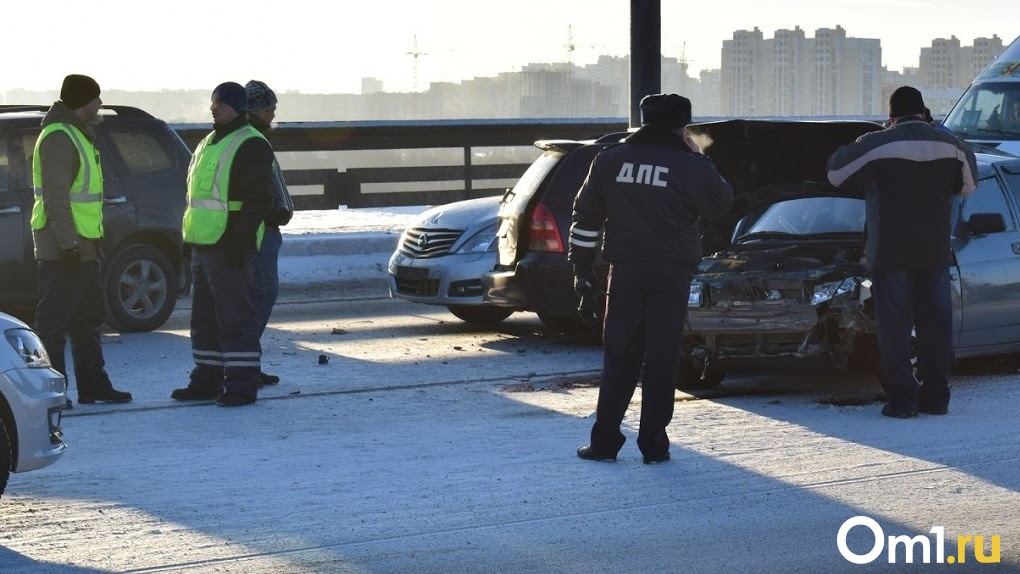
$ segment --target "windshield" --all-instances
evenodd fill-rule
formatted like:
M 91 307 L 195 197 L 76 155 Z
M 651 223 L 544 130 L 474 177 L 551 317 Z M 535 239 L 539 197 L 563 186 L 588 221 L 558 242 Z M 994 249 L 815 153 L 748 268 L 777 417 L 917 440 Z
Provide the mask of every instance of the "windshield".
M 970 138 L 1020 139 L 1020 80 L 1011 82 L 992 82 L 972 85 L 964 94 L 944 121 L 945 126 L 961 137 Z
M 813 197 L 783 201 L 763 208 L 744 217 L 737 226 L 734 236 L 734 242 L 750 240 L 757 238 L 784 236 L 796 237 L 847 234 L 859 234 L 863 232 L 865 221 L 865 203 L 862 199 L 826 197 Z

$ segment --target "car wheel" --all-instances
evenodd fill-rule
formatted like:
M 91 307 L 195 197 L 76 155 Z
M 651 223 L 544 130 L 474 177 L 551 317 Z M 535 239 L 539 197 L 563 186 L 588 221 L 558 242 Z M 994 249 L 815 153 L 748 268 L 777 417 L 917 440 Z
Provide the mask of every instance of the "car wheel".
M 164 324 L 174 308 L 178 293 L 178 281 L 175 269 L 169 258 L 158 248 L 145 244 L 135 244 L 118 251 L 108 265 L 105 286 L 107 309 L 106 322 L 116 330 L 124 332 L 155 330 Z
M 867 334 L 863 335 L 859 335 L 854 339 L 852 350 L 849 354 L 847 363 L 848 371 L 852 373 L 872 374 L 877 373 L 879 369 L 879 365 L 877 337 L 873 334 Z
M 562 334 L 577 334 L 597 332 L 601 328 L 601 324 L 591 325 L 585 325 L 578 316 L 562 315 L 538 313 L 539 318 L 544 327 L 554 332 Z
M 0 418 L 0 496 L 2 496 L 8 481 L 12 464 L 12 455 L 10 442 L 8 434 L 2 418 Z
M 703 390 L 711 389 L 720 385 L 726 374 L 725 370 L 713 365 L 711 361 L 705 366 L 706 358 L 695 358 L 690 355 L 683 355 L 677 377 L 677 389 L 682 391 Z
M 880 351 L 877 341 L 877 336 L 872 334 L 858 336 L 855 340 L 853 350 L 848 357 L 848 371 L 856 373 L 880 373 L 881 364 Z M 910 360 L 913 373 L 917 377 L 918 348 L 917 344 L 916 333 L 912 331 L 911 338 Z
M 465 322 L 471 324 L 492 324 L 497 323 L 505 319 L 513 313 L 512 310 L 489 306 L 448 305 L 447 308 L 453 315 Z

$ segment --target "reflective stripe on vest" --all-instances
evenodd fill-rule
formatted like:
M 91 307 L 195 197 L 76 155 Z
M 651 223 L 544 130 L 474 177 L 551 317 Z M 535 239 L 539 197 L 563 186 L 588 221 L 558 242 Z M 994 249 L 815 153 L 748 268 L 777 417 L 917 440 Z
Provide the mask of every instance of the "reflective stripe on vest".
M 69 194 L 72 217 L 78 234 L 89 239 L 97 239 L 103 236 L 102 214 L 103 184 L 103 177 L 99 152 L 77 127 L 71 124 L 56 123 L 45 126 L 37 139 L 33 159 L 33 174 L 34 200 L 31 221 L 32 229 L 42 229 L 47 223 L 43 194 L 41 146 L 44 139 L 55 132 L 65 132 L 79 154 L 80 164 L 77 174 L 69 189 Z
M 212 143 L 215 133 L 211 133 L 203 139 L 194 152 L 187 176 L 188 199 L 182 227 L 185 242 L 198 245 L 213 245 L 219 241 L 226 229 L 229 212 L 242 210 L 243 202 L 229 200 L 230 171 L 237 151 L 244 142 L 255 137 L 266 139 L 254 128 L 247 124 L 216 143 Z M 261 244 L 262 229 L 260 225 L 256 244 Z

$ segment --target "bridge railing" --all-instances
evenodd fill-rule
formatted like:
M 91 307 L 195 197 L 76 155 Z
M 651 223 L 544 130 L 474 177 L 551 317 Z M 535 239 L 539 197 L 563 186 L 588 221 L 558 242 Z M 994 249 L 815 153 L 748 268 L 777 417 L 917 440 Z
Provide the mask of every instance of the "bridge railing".
M 378 121 L 364 122 L 280 123 L 271 136 L 275 152 L 303 152 L 428 149 L 453 148 L 462 150 L 462 161 L 452 165 L 418 166 L 387 166 L 348 168 L 341 166 L 312 169 L 286 169 L 284 174 L 289 186 L 321 186 L 320 194 L 294 196 L 296 209 L 334 209 L 341 204 L 352 208 L 401 205 L 433 205 L 503 193 L 504 188 L 477 187 L 476 182 L 518 179 L 528 167 L 527 163 L 478 164 L 473 161 L 473 149 L 528 146 L 541 139 L 585 139 L 628 128 L 624 119 L 593 119 L 531 120 Z M 173 124 L 174 128 L 191 149 L 210 131 L 210 125 L 190 124 Z M 365 185 L 380 184 L 433 184 L 428 191 L 366 192 Z
M 462 151 L 462 160 L 453 164 L 422 166 L 376 165 L 365 167 L 326 166 L 313 169 L 285 169 L 285 177 L 289 186 L 312 186 L 322 192 L 294 196 L 296 209 L 334 209 L 343 204 L 351 208 L 404 205 L 437 205 L 465 199 L 502 194 L 505 188 L 485 187 L 494 180 L 516 180 L 529 167 L 527 163 L 478 163 L 473 161 L 474 149 L 531 146 L 536 140 L 551 139 L 582 140 L 629 128 L 624 118 L 604 119 L 526 119 L 328 122 L 298 122 L 278 124 L 271 137 L 276 153 L 388 150 L 458 149 Z M 210 124 L 172 124 L 173 128 L 193 150 L 211 128 Z M 855 120 L 882 121 L 873 117 L 814 117 L 810 118 L 753 118 L 792 120 Z M 387 184 L 398 191 L 373 192 L 366 189 L 374 184 Z M 428 191 L 412 191 L 424 183 L 430 184 Z M 731 118 L 696 118 L 696 121 L 717 121 Z

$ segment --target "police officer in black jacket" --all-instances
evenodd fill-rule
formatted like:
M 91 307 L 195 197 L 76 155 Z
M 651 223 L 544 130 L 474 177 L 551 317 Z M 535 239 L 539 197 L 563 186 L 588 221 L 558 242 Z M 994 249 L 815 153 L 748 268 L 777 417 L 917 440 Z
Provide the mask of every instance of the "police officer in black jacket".
M 691 121 L 691 102 L 678 94 L 655 94 L 644 97 L 640 103 L 643 126 L 618 145 L 611 146 L 596 156 L 575 201 L 569 243 L 569 260 L 574 265 L 575 287 L 581 297 L 589 299 L 597 280 L 593 268 L 599 238 L 602 234 L 602 256 L 610 265 L 603 335 L 604 352 L 602 379 L 590 445 L 580 447 L 577 452 L 581 459 L 613 462 L 626 439 L 619 428 L 638 381 L 642 378 L 642 405 L 638 443 L 645 465 L 669 461 L 669 441 L 665 430 L 673 415 L 675 383 L 682 351 L 682 337 L 692 274 L 702 256 L 700 218 L 725 215 L 732 203 L 733 189 L 683 129 Z

